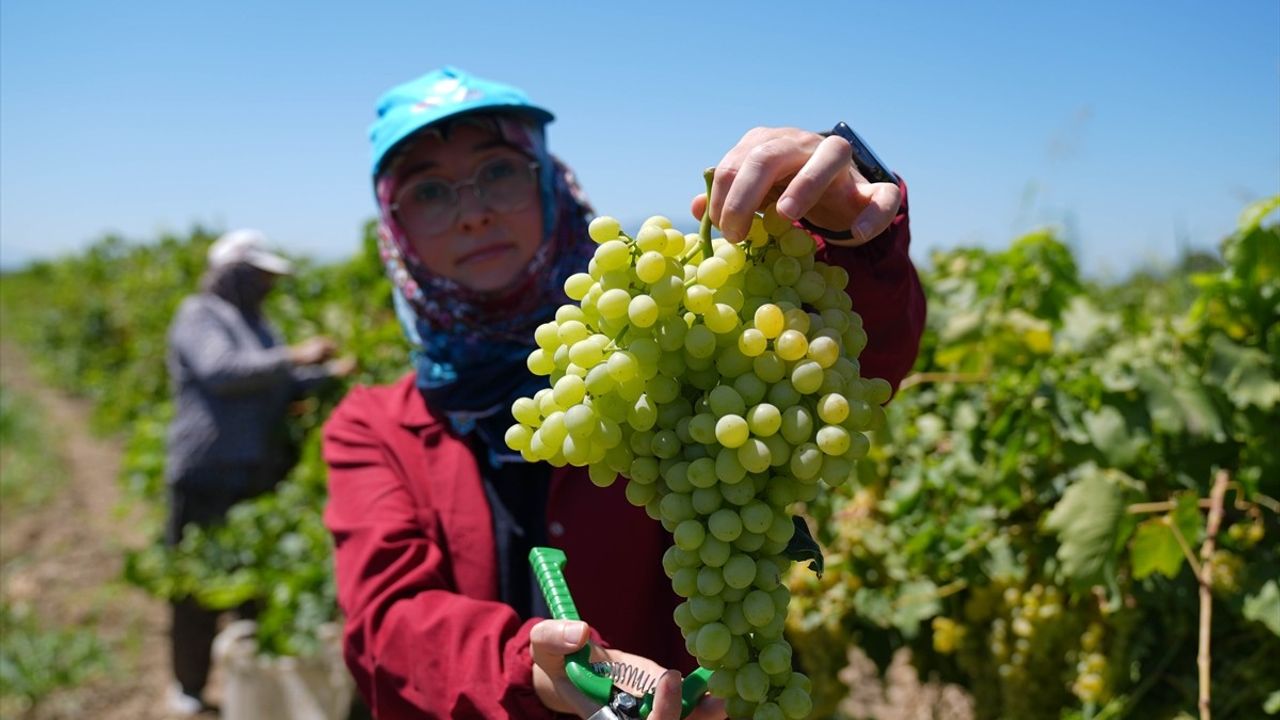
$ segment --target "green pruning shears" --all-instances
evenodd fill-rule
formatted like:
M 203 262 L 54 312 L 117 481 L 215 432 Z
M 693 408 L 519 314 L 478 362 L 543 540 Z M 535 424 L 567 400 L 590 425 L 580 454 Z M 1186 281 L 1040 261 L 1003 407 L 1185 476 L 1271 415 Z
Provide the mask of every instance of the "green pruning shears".
M 591 645 L 590 641 L 584 647 L 565 657 L 566 675 L 579 690 L 603 707 L 589 720 L 636 720 L 647 717 L 652 709 L 655 680 L 640 669 L 624 663 L 610 662 L 594 663 L 590 661 Z M 563 575 L 566 556 L 562 550 L 548 547 L 535 547 L 530 552 L 529 559 L 553 618 L 564 620 L 581 620 Z M 683 680 L 681 696 L 681 718 L 688 716 L 704 694 L 711 671 L 700 667 Z M 644 692 L 640 697 L 619 686 L 615 681 L 621 681 L 625 687 Z

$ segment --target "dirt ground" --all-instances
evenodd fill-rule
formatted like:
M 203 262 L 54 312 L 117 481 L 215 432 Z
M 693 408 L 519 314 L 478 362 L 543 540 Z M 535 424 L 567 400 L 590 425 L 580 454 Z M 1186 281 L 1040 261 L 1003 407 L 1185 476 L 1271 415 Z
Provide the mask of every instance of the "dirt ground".
M 41 504 L 20 514 L 5 513 L 0 532 L 0 565 L 3 569 L 3 594 L 10 603 L 28 603 L 48 626 L 87 625 L 95 629 L 111 659 L 106 674 L 78 688 L 54 694 L 27 716 L 34 719 L 93 718 L 104 720 L 165 720 L 163 693 L 168 682 L 167 605 L 123 583 L 120 577 L 125 549 L 144 546 L 151 540 L 139 514 L 121 503 L 122 493 L 117 480 L 121 459 L 119 443 L 95 437 L 87 428 L 88 404 L 41 385 L 23 355 L 12 346 L 0 344 L 0 376 L 6 386 L 21 391 L 41 407 L 57 444 L 47 452 L 61 454 L 67 477 L 49 479 L 57 484 L 57 490 Z

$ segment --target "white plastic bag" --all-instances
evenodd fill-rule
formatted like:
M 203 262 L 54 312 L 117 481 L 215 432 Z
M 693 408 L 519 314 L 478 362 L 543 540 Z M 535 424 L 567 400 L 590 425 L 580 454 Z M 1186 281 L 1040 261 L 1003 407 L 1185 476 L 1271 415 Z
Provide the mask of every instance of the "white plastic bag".
M 213 648 L 213 660 L 221 669 L 224 685 L 221 712 L 222 720 L 346 720 L 353 697 L 354 684 L 342 660 L 339 630 L 336 626 L 324 626 L 320 640 L 324 651 L 316 657 L 272 657 L 259 654 L 255 636 L 256 622 L 241 620 L 232 623 L 216 637 Z

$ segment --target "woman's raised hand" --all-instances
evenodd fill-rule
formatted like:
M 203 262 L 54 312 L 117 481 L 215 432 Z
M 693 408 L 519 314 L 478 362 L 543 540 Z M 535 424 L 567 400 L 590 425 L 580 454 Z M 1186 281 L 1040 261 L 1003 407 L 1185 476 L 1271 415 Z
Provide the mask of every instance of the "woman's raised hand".
M 862 176 L 852 162 L 850 143 L 839 137 L 823 137 L 817 133 L 793 128 L 771 128 L 757 127 L 747 132 L 716 166 L 710 200 L 710 217 L 728 241 L 741 241 L 749 230 L 752 214 L 776 202 L 778 213 L 789 220 L 807 219 L 812 224 L 835 231 L 850 230 L 854 237 L 850 240 L 831 240 L 833 244 L 859 245 L 869 241 L 885 230 L 896 215 L 901 201 L 900 187 L 892 183 L 872 183 Z M 693 199 L 692 211 L 700 219 L 707 202 L 705 194 Z

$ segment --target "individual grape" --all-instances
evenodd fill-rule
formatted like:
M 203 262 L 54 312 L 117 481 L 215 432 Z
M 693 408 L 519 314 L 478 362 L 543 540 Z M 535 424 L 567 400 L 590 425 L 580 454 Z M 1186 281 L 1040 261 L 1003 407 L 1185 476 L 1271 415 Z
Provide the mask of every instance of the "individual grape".
M 719 509 L 708 518 L 708 528 L 713 536 L 725 542 L 733 542 L 742 532 L 742 522 L 737 512 L 729 509 Z
M 633 505 L 643 507 L 656 495 L 657 491 L 656 487 L 652 484 L 647 484 L 639 482 L 631 482 L 626 485 L 625 494 L 628 501 Z
M 609 319 L 617 319 L 626 315 L 631 298 L 630 294 L 625 290 L 620 288 L 615 288 L 606 291 L 602 294 L 596 306 L 602 317 Z
M 775 351 L 781 359 L 790 362 L 796 361 L 805 356 L 808 348 L 808 343 L 803 333 L 796 330 L 789 329 L 783 331 L 774 342 Z
M 554 360 L 541 348 L 537 348 L 530 353 L 527 360 L 527 367 L 534 375 L 545 376 L 550 375 L 555 371 L 556 367 Z
M 795 405 L 787 408 L 783 411 L 780 431 L 785 439 L 794 445 L 800 445 L 811 438 L 813 430 L 813 418 L 809 411 L 801 406 Z
M 727 474 L 734 471 L 730 468 L 726 468 L 722 471 L 718 463 L 717 471 L 725 482 L 720 484 L 720 490 L 725 501 L 737 506 L 744 506 L 752 501 L 756 494 L 754 483 L 741 482 L 746 472 L 737 458 L 736 451 L 725 451 L 720 454 L 731 460 L 735 467 L 739 469 L 740 476 Z M 729 477 L 737 477 L 733 482 L 728 482 Z M 730 465 L 727 461 L 724 465 Z
M 723 541 L 713 537 L 707 537 L 698 551 L 698 555 L 701 561 L 707 566 L 719 568 L 726 565 L 727 561 L 731 558 L 731 546 Z
M 598 246 L 593 258 L 602 272 L 607 272 L 625 267 L 630 261 L 630 249 L 624 241 L 614 239 L 603 242 Z
M 588 474 L 592 483 L 599 487 L 609 487 L 615 482 L 618 476 L 617 472 L 604 463 L 597 462 L 591 463 L 588 467 Z
M 703 284 L 694 284 L 684 289 L 685 306 L 692 312 L 699 314 L 705 313 L 713 307 L 715 303 L 715 293 L 713 289 Z
M 776 406 L 768 403 L 762 403 L 754 406 L 747 412 L 746 418 L 752 435 L 763 438 L 772 435 L 780 429 L 783 416 Z
M 766 532 L 772 523 L 773 517 L 773 511 L 764 503 L 757 500 L 744 506 L 740 513 L 743 526 L 747 531 L 759 534 Z
M 666 238 L 663 249 L 663 254 L 669 258 L 677 258 L 684 254 L 685 249 L 687 242 L 686 236 L 673 228 L 666 228 L 665 231 Z
M 567 278 L 564 284 L 564 289 L 566 294 L 570 299 L 579 301 L 583 299 L 595 281 L 588 273 L 575 273 Z
M 850 436 L 846 429 L 837 425 L 826 425 L 819 429 L 816 435 L 816 444 L 823 453 L 833 456 L 842 456 L 850 447 Z
M 822 369 L 817 362 L 810 360 L 803 360 L 796 363 L 794 368 L 791 372 L 790 379 L 796 391 L 806 395 L 814 393 L 820 389 L 824 375 Z
M 697 583 L 698 592 L 707 596 L 717 596 L 721 594 L 725 587 L 722 573 L 719 568 L 705 566 L 700 568 L 698 572 Z
M 699 283 L 713 290 L 722 286 L 728 279 L 731 269 L 726 261 L 718 257 L 711 257 L 698 265 L 696 276 Z
M 770 303 L 759 307 L 755 312 L 753 322 L 756 328 L 768 339 L 777 338 L 785 328 L 783 312 L 778 306 Z
M 793 227 L 780 235 L 777 240 L 781 250 L 788 258 L 792 259 L 812 254 L 815 248 L 814 240 L 805 230 Z
M 839 358 L 840 348 L 837 340 L 825 335 L 816 338 L 809 343 L 806 354 L 808 358 L 815 361 L 824 369 L 833 367 Z
M 754 375 L 754 373 L 739 376 L 735 378 L 732 384 L 733 389 L 739 393 L 743 400 L 745 405 L 754 405 L 760 402 L 764 397 L 768 389 L 764 382 Z
M 750 556 L 743 554 L 734 554 L 724 563 L 723 572 L 724 581 L 728 587 L 742 589 L 750 587 L 754 580 L 756 570 L 755 562 Z
M 739 320 L 736 310 L 729 305 L 717 302 L 705 312 L 703 319 L 709 329 L 717 334 L 727 334 L 738 326 Z
M 728 653 L 732 638 L 728 628 L 724 624 L 717 622 L 711 622 L 704 626 L 698 631 L 696 644 L 697 654 L 700 660 L 711 662 L 718 660 Z
M 627 315 L 633 325 L 640 328 L 646 328 L 651 326 L 657 321 L 660 311 L 658 306 L 651 296 L 642 294 L 631 298 L 627 310 Z
M 672 309 L 678 306 L 684 297 L 685 289 L 682 278 L 677 275 L 667 273 L 649 286 L 649 293 L 660 307 L 666 309 Z
M 586 382 L 576 375 L 565 375 L 560 379 L 556 380 L 556 385 L 552 390 L 552 395 L 556 400 L 556 404 L 562 407 L 567 407 L 579 403 L 586 395 Z
M 716 422 L 715 435 L 718 442 L 726 448 L 738 448 L 745 443 L 749 435 L 749 428 L 746 420 L 739 415 L 729 414 L 722 417 Z
M 690 519 L 679 523 L 673 535 L 675 540 L 676 546 L 689 551 L 696 551 L 702 545 L 706 535 L 703 525 L 696 520 Z
M 693 325 L 685 336 L 685 347 L 691 356 L 698 358 L 710 358 L 715 350 L 716 343 L 714 333 L 704 325 Z
M 778 704 L 786 718 L 790 720 L 800 720 L 808 717 L 812 711 L 812 699 L 807 692 L 797 687 L 787 687 L 778 695 Z
M 774 642 L 761 649 L 758 656 L 758 662 L 761 668 L 769 675 L 773 675 L 785 672 L 790 676 L 792 657 L 792 649 L 790 645 L 784 642 Z
M 753 358 L 758 356 L 767 349 L 768 342 L 761 331 L 755 328 L 748 328 L 743 330 L 739 337 L 737 345 L 738 349 L 744 356 Z
M 772 460 L 771 452 L 766 444 L 758 438 L 748 438 L 737 450 L 738 461 L 748 473 L 760 473 L 768 469 Z
M 585 438 L 593 434 L 596 430 L 598 418 L 596 413 L 592 407 L 581 404 L 575 404 L 565 412 L 564 422 L 567 431 L 572 437 Z M 566 379 L 574 376 L 566 376 Z M 561 386 L 557 382 L 557 387 Z
M 601 243 L 618 238 L 621 232 L 621 226 L 618 220 L 609 216 L 598 216 L 591 221 L 588 226 L 588 235 L 595 243 Z
M 826 290 L 825 280 L 821 274 L 813 270 L 803 271 L 795 286 L 795 290 L 805 304 L 811 304 L 820 299 Z
M 535 427 L 540 424 L 541 416 L 536 403 L 532 398 L 522 397 L 514 401 L 512 407 L 512 415 L 517 422 L 527 425 Z
M 709 623 L 723 616 L 724 601 L 717 597 L 696 594 L 690 597 L 690 607 L 695 620 L 701 623 Z
M 658 251 L 666 245 L 666 237 L 665 228 L 655 223 L 646 223 L 636 234 L 635 242 L 637 247 L 642 253 Z
M 793 257 L 784 257 L 779 257 L 771 269 L 774 277 L 779 286 L 784 288 L 788 288 L 793 285 L 799 278 L 803 270 L 799 262 Z M 795 300 L 799 300 L 798 295 Z
M 516 424 L 509 427 L 505 434 L 504 439 L 508 446 L 514 450 L 519 451 L 527 450 L 534 431 L 527 426 L 522 424 Z
M 821 473 L 823 454 L 815 444 L 806 443 L 793 450 L 789 462 L 789 468 L 792 474 L 796 479 L 804 481 L 816 478 Z
M 587 392 L 594 397 L 599 397 L 608 393 L 616 387 L 617 382 L 610 374 L 606 363 L 598 363 L 588 371 L 584 380 Z
M 749 702 L 759 702 L 765 698 L 769 685 L 768 675 L 755 663 L 748 663 L 738 670 L 735 681 L 735 688 L 740 698 Z
M 786 376 L 787 364 L 772 351 L 765 351 L 753 359 L 752 370 L 761 381 L 771 384 L 777 382 Z
M 703 515 L 710 515 L 721 507 L 723 496 L 719 490 L 710 486 L 705 487 L 695 487 L 692 491 L 692 503 L 695 511 Z

